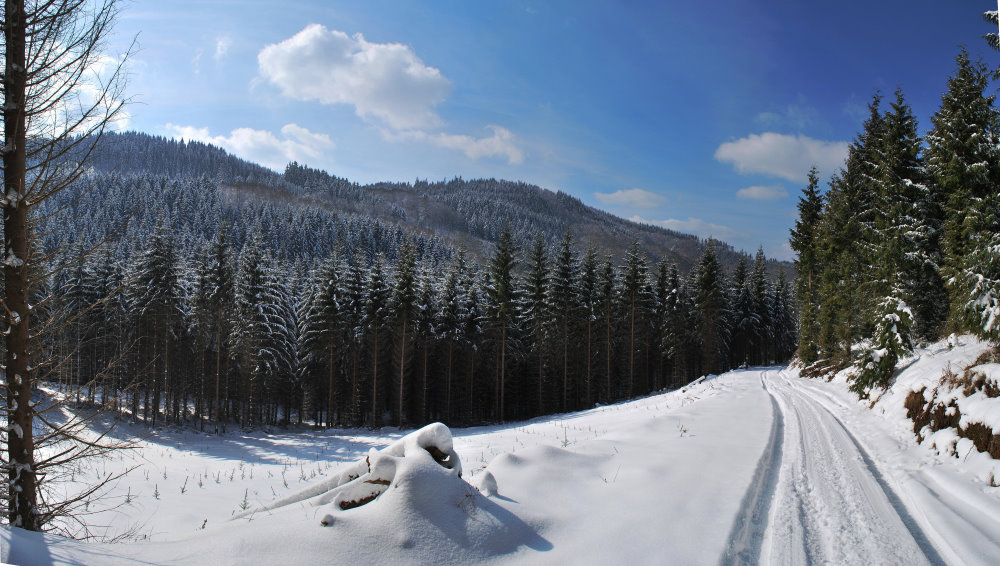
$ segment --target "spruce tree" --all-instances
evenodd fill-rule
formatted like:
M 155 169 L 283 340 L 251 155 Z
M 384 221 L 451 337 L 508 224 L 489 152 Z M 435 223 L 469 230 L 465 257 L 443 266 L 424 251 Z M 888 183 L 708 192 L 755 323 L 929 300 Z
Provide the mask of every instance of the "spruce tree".
M 508 344 L 516 319 L 517 290 L 515 286 L 514 273 L 517 263 L 517 251 L 514 243 L 512 230 L 508 224 L 501 233 L 489 264 L 490 284 L 486 291 L 489 297 L 488 314 L 499 356 L 494 401 L 496 407 L 494 416 L 502 422 L 505 418 L 505 399 Z
M 576 391 L 570 392 L 570 363 L 571 335 L 575 332 L 576 314 L 580 299 L 577 285 L 578 271 L 578 261 L 572 246 L 572 234 L 567 230 L 562 241 L 553 266 L 547 299 L 560 346 L 562 382 L 562 411 L 567 412 L 570 408 L 569 400 L 571 393 L 576 397 Z
M 386 333 L 391 319 L 390 302 L 392 291 L 387 277 L 384 256 L 380 253 L 377 254 L 367 277 L 363 317 L 361 325 L 369 342 L 371 360 L 370 375 L 371 406 L 370 425 L 376 427 L 383 423 L 383 411 L 387 407 L 382 395 L 387 389 L 380 381 L 380 371 L 384 371 L 384 365 L 380 366 L 384 353 Z
M 624 315 L 624 322 L 628 336 L 628 368 L 627 397 L 635 396 L 636 377 L 641 369 L 636 367 L 639 359 L 639 349 L 646 336 L 651 295 L 647 280 L 648 272 L 646 261 L 639 250 L 638 242 L 634 241 L 626 254 L 625 264 L 622 268 L 622 280 L 619 299 L 620 310 Z
M 598 320 L 599 299 L 599 268 L 596 250 L 591 246 L 586 252 L 581 263 L 580 276 L 580 305 L 586 328 L 586 345 L 584 359 L 585 366 L 584 375 L 584 407 L 592 407 L 593 392 L 594 388 L 593 379 L 594 338 L 595 326 Z
M 910 267 L 920 261 L 917 239 L 925 236 L 919 228 L 920 219 L 916 217 L 919 200 L 926 198 L 927 190 L 923 183 L 924 171 L 919 157 L 920 143 L 915 119 L 899 90 L 883 120 L 884 127 L 873 169 L 876 188 L 872 222 L 866 228 L 866 242 L 876 276 L 870 283 L 870 291 L 880 299 L 875 312 L 874 331 L 869 344 L 863 351 L 859 373 L 852 388 L 864 396 L 872 386 L 887 387 L 898 359 L 912 350 L 911 335 L 913 314 L 907 303 L 914 298 L 910 291 L 921 271 L 916 272 Z
M 399 259 L 396 266 L 395 284 L 393 289 L 391 303 L 391 317 L 393 318 L 396 337 L 396 345 L 395 349 L 398 370 L 397 377 L 397 397 L 396 418 L 397 426 L 402 426 L 405 414 L 404 405 L 409 362 L 413 355 L 411 344 L 414 340 L 412 324 L 418 313 L 418 287 L 415 251 L 412 241 L 407 239 L 400 249 Z
M 446 422 L 450 423 L 452 416 L 452 395 L 454 388 L 453 382 L 455 373 L 456 345 L 460 345 L 465 336 L 465 329 L 469 298 L 465 280 L 467 268 L 464 251 L 460 251 L 446 276 L 441 296 L 438 334 L 446 341 L 445 400 L 444 417 Z
M 725 369 L 728 356 L 729 337 L 729 314 L 724 277 L 715 252 L 715 243 L 710 239 L 705 245 L 694 279 L 694 300 L 697 317 L 698 332 L 701 344 L 701 357 L 702 373 L 719 373 Z
M 817 240 L 820 220 L 823 210 L 823 201 L 818 189 L 819 179 L 818 169 L 814 166 L 809 170 L 807 186 L 800 197 L 798 205 L 799 216 L 791 232 L 790 246 L 796 255 L 794 262 L 797 275 L 796 286 L 796 296 L 800 310 L 799 326 L 798 355 L 805 365 L 810 365 L 817 360 L 818 354 L 816 343 L 819 338 L 818 308 L 819 304 L 818 288 L 823 267 L 819 262 L 820 244 Z
M 984 95 L 991 75 L 983 61 L 972 62 L 964 48 L 956 58 L 956 70 L 947 82 L 947 90 L 942 96 L 941 105 L 931 119 L 933 127 L 926 135 L 927 148 L 924 154 L 932 192 L 938 205 L 943 209 L 942 265 L 940 271 L 946 281 L 950 303 L 951 323 L 955 330 L 971 330 L 980 326 L 972 316 L 970 320 L 969 300 L 977 293 L 970 286 L 976 283 L 964 274 L 979 272 L 971 264 L 982 264 L 985 240 L 981 236 L 990 233 L 989 207 L 982 205 L 995 194 L 1000 175 L 1000 117 L 994 105 L 995 97 Z M 977 260 L 969 258 L 975 253 Z
M 518 315 L 526 330 L 528 341 L 527 346 L 534 355 L 532 371 L 534 383 L 535 408 L 536 414 L 545 414 L 548 405 L 547 392 L 547 382 L 544 369 L 548 338 L 547 334 L 549 318 L 548 303 L 546 293 L 549 287 L 549 262 L 543 238 L 538 234 L 534 241 L 528 257 L 528 271 L 522 284 L 522 290 L 518 307 Z
M 766 259 L 762 248 L 759 248 L 755 256 L 753 266 L 748 276 L 747 283 L 752 297 L 753 327 L 750 333 L 752 361 L 759 364 L 766 364 L 770 362 L 770 355 L 772 351 L 773 337 L 771 330 L 773 323 L 770 310 L 771 302 L 770 296 L 772 292 L 766 276 Z
M 731 295 L 733 299 L 731 307 L 732 329 L 732 336 L 730 349 L 732 364 L 738 366 L 751 363 L 752 348 L 756 345 L 761 323 L 755 306 L 753 289 L 747 264 L 746 256 L 741 254 L 733 273 Z

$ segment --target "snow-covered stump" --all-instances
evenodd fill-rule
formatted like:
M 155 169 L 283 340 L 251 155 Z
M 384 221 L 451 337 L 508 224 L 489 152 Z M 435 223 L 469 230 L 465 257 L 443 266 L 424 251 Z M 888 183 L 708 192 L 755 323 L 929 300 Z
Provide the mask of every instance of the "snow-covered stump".
M 392 486 L 399 468 L 403 467 L 406 460 L 420 461 L 412 463 L 420 465 L 436 464 L 442 474 L 460 478 L 462 474 L 460 459 L 453 449 L 452 437 L 449 429 L 441 423 L 434 423 L 407 435 L 381 451 L 372 450 L 364 460 L 353 467 L 353 472 L 361 472 L 353 479 L 348 476 L 346 482 L 331 489 L 316 501 L 319 505 L 330 504 L 341 510 L 347 510 L 362 506 L 374 500 Z M 322 523 L 327 525 L 327 518 Z
M 441 474 L 443 479 L 450 477 L 458 480 L 462 475 L 461 461 L 454 449 L 451 431 L 443 423 L 433 423 L 403 437 L 381 450 L 372 449 L 367 456 L 328 479 L 299 492 L 262 507 L 239 514 L 235 518 L 243 518 L 263 511 L 267 511 L 306 501 L 315 506 L 331 506 L 340 511 L 346 511 L 374 501 L 398 481 L 399 472 L 420 468 L 427 472 Z M 329 515 L 322 520 L 323 525 L 332 524 L 333 518 Z

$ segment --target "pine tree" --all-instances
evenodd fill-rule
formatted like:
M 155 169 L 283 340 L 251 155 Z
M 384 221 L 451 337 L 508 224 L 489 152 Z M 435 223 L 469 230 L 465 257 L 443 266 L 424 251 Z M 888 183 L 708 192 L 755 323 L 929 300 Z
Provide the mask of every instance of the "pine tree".
M 745 255 L 741 255 L 733 274 L 731 295 L 733 299 L 731 310 L 732 318 L 732 341 L 730 349 L 732 364 L 737 365 L 750 364 L 752 350 L 756 343 L 761 323 L 755 306 L 753 289 Z
M 495 416 L 502 422 L 505 417 L 505 396 L 507 355 L 509 336 L 514 326 L 516 314 L 517 292 L 514 282 L 514 273 L 517 263 L 517 253 L 513 240 L 513 233 L 508 225 L 501 233 L 490 261 L 490 286 L 485 290 L 489 296 L 489 309 L 488 313 L 499 355 L 497 380 L 495 384 L 495 395 L 494 400 L 496 405 Z
M 146 404 L 145 411 L 153 413 L 151 422 L 155 427 L 161 404 L 161 395 L 166 394 L 167 400 L 177 386 L 170 381 L 171 371 L 169 363 L 173 359 L 171 350 L 178 325 L 184 318 L 185 290 L 180 279 L 180 267 L 176 247 L 166 231 L 164 223 L 151 237 L 147 248 L 143 251 L 133 272 L 129 289 L 131 308 L 143 335 L 148 341 L 148 359 L 158 361 L 151 385 L 153 396 L 152 405 Z
M 444 417 L 446 422 L 450 423 L 452 416 L 452 401 L 455 354 L 455 346 L 461 343 L 465 336 L 466 318 L 468 314 L 469 289 L 465 287 L 466 268 L 465 252 L 460 252 L 446 275 L 440 303 L 441 311 L 439 317 L 439 334 L 447 343 L 447 355 L 445 385 L 445 404 Z
M 989 84 L 990 74 L 984 62 L 971 62 L 964 48 L 956 58 L 957 69 L 949 79 L 939 108 L 931 119 L 933 127 L 926 135 L 927 148 L 924 153 L 932 192 L 937 203 L 943 210 L 942 265 L 940 270 L 947 282 L 952 326 L 959 330 L 972 330 L 980 325 L 969 317 L 969 299 L 976 294 L 970 286 L 977 283 L 964 275 L 980 271 L 971 267 L 972 263 L 984 264 L 986 246 L 975 252 L 976 244 L 987 244 L 982 237 L 990 228 L 989 212 L 982 207 L 983 202 L 993 196 L 1000 177 L 1000 118 L 994 105 L 995 97 L 983 94 Z M 970 258 L 974 253 L 978 256 L 975 261 Z
M 528 346 L 535 356 L 533 372 L 535 384 L 536 410 L 537 414 L 544 414 L 547 406 L 546 388 L 547 384 L 544 368 L 547 340 L 547 326 L 549 315 L 546 293 L 550 284 L 548 259 L 543 239 L 539 233 L 533 242 L 528 261 L 528 269 L 520 297 L 519 308 L 519 317 L 523 323 L 528 334 Z
M 562 373 L 562 411 L 569 411 L 570 384 L 569 369 L 571 333 L 575 331 L 576 313 L 580 299 L 577 284 L 578 273 L 577 258 L 572 247 L 572 233 L 566 231 L 553 267 L 547 299 L 560 344 Z
M 816 344 L 819 338 L 818 310 L 819 302 L 818 290 L 823 266 L 819 263 L 820 244 L 817 240 L 820 220 L 823 210 L 823 202 L 818 190 L 819 180 L 818 171 L 815 166 L 810 169 L 808 176 L 808 184 L 799 200 L 798 206 L 799 216 L 791 232 L 790 245 L 796 256 L 794 263 L 797 275 L 796 288 L 796 296 L 800 309 L 798 355 L 804 364 L 809 365 L 818 359 Z
M 361 365 L 362 343 L 366 335 L 365 329 L 366 311 L 368 304 L 366 282 L 366 273 L 361 263 L 360 254 L 356 253 L 349 262 L 343 281 L 343 299 L 341 311 L 344 335 L 344 341 L 349 349 L 350 397 L 348 410 L 350 422 L 356 426 L 363 424 L 363 401 L 365 386 Z
M 337 394 L 337 371 L 340 366 L 341 349 L 343 342 L 343 324 L 341 308 L 343 290 L 341 286 L 340 275 L 343 268 L 336 255 L 331 255 L 314 275 L 309 299 L 304 302 L 303 316 L 300 316 L 301 351 L 300 356 L 309 362 L 307 366 L 308 370 L 319 372 L 325 378 L 326 390 L 325 401 L 326 427 L 333 427 L 336 423 L 335 397 Z M 311 389 L 320 391 L 319 384 Z
M 586 252 L 581 263 L 580 276 L 580 305 L 583 312 L 582 315 L 586 322 L 586 343 L 584 383 L 584 407 L 592 406 L 594 384 L 593 383 L 593 354 L 595 326 L 598 321 L 598 315 L 600 298 L 599 291 L 599 269 L 596 249 L 589 247 Z
M 628 381 L 627 394 L 630 398 L 635 395 L 636 367 L 636 360 L 639 346 L 645 334 L 650 300 L 647 278 L 647 265 L 639 250 L 638 242 L 633 242 L 626 255 L 625 264 L 622 268 L 622 282 L 619 301 L 621 310 L 625 315 L 625 323 L 628 329 L 629 356 L 628 361 Z
M 698 319 L 697 324 L 701 344 L 702 372 L 719 373 L 725 369 L 728 352 L 729 338 L 728 309 L 724 277 L 715 252 L 715 243 L 710 239 L 706 244 L 698 265 L 694 281 L 694 301 Z
M 391 313 L 397 337 L 396 355 L 398 370 L 398 386 L 396 422 L 401 428 L 404 418 L 404 400 L 406 396 L 406 390 L 408 363 L 412 355 L 413 330 L 411 326 L 418 313 L 418 288 L 415 251 L 412 241 L 408 239 L 400 249 L 399 259 L 396 268 L 395 285 L 393 289 L 391 303 Z
M 418 275 L 418 291 L 416 313 L 413 323 L 417 338 L 420 342 L 420 365 L 421 383 L 420 402 L 416 420 L 422 423 L 427 422 L 430 406 L 430 395 L 431 387 L 439 384 L 430 382 L 430 365 L 432 351 L 436 348 L 438 337 L 439 290 L 436 283 L 440 278 L 440 273 L 432 272 L 428 266 L 424 264 Z
M 747 282 L 751 294 L 753 310 L 753 326 L 750 333 L 752 359 L 759 364 L 765 364 L 770 362 L 770 354 L 774 336 L 771 334 L 772 320 L 770 308 L 771 304 L 770 296 L 772 292 L 766 276 L 766 259 L 762 248 L 758 248 Z
M 370 424 L 374 427 L 379 425 L 383 420 L 382 412 L 386 406 L 384 399 L 380 399 L 379 362 L 382 357 L 385 340 L 385 334 L 391 317 L 390 302 L 392 291 L 386 276 L 383 255 L 378 254 L 368 274 L 366 285 L 366 289 L 363 318 L 361 325 L 369 339 L 371 351 L 371 417 Z
M 242 374 L 246 379 L 240 420 L 244 426 L 253 427 L 265 422 L 264 401 L 271 392 L 278 391 L 291 377 L 295 367 L 296 345 L 294 308 L 285 283 L 266 252 L 262 249 L 260 237 L 256 234 L 242 249 L 235 281 L 235 318 L 240 322 L 234 337 L 234 353 Z
M 598 284 L 598 302 L 603 336 L 604 364 L 604 383 L 602 400 L 606 403 L 611 403 L 616 397 L 615 388 L 613 384 L 612 372 L 615 344 L 617 313 L 618 279 L 610 255 L 606 260 L 600 272 Z
M 860 372 L 853 387 L 858 392 L 864 394 L 873 386 L 887 386 L 898 359 L 912 350 L 911 334 L 913 315 L 907 303 L 913 297 L 906 290 L 914 284 L 915 275 L 908 267 L 919 260 L 914 259 L 919 253 L 913 234 L 919 221 L 915 216 L 915 205 L 927 191 L 923 182 L 924 171 L 919 157 L 920 145 L 915 119 L 898 89 L 895 98 L 883 121 L 884 127 L 873 169 L 876 191 L 874 195 L 873 220 L 867 227 L 866 242 L 877 276 L 871 283 L 871 292 L 880 298 L 876 311 L 875 328 L 870 345 L 863 350 Z
M 820 330 L 818 342 L 821 358 L 828 359 L 832 367 L 847 366 L 851 360 L 851 346 L 864 335 L 869 334 L 874 322 L 870 317 L 876 306 L 876 292 L 869 282 L 877 281 L 879 274 L 874 272 L 872 250 L 866 246 L 865 234 L 873 228 L 875 211 L 872 199 L 876 193 L 874 165 L 885 128 L 884 118 L 880 111 L 881 96 L 876 92 L 869 105 L 869 116 L 863 126 L 862 131 L 849 147 L 845 167 L 831 180 L 816 240 L 820 242 L 818 262 L 824 267 L 818 291 L 820 297 L 819 316 Z

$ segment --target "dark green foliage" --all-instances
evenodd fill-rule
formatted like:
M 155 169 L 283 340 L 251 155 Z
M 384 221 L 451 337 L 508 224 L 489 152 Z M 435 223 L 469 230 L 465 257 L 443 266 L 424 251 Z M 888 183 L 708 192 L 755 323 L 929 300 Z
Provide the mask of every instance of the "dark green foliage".
M 808 183 L 798 203 L 799 216 L 791 232 L 790 247 L 796 253 L 795 268 L 798 276 L 796 280 L 796 296 L 800 312 L 798 355 L 804 364 L 809 365 L 816 361 L 818 357 L 817 345 L 820 331 L 818 316 L 820 275 L 824 266 L 819 262 L 820 244 L 818 237 L 819 222 L 823 208 L 823 201 L 819 192 L 819 171 L 814 167 L 808 172 Z
M 697 331 L 701 344 L 701 372 L 718 373 L 725 369 L 728 356 L 730 329 L 728 318 L 730 314 L 726 291 L 725 278 L 714 251 L 714 242 L 709 240 L 695 273 L 693 285 L 694 301 L 697 319 Z

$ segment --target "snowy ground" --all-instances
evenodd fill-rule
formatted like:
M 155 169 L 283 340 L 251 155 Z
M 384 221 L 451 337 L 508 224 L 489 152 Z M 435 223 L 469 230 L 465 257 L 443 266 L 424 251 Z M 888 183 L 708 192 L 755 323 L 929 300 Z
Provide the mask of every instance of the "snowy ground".
M 260 511 L 337 475 L 372 449 L 384 448 L 404 434 L 397 431 L 303 432 L 214 437 L 188 432 L 160 432 L 142 441 L 138 450 L 79 472 L 80 476 L 138 466 L 112 490 L 120 508 L 90 518 L 107 537 L 130 531 L 130 541 L 116 544 L 81 543 L 0 528 L 0 561 L 18 564 L 245 564 L 249 563 L 406 564 L 528 563 L 551 564 L 1000 564 L 1000 490 L 984 481 L 981 454 L 962 460 L 917 443 L 889 396 L 872 410 L 848 393 L 843 381 L 806 380 L 787 370 L 774 368 L 732 372 L 677 391 L 616 405 L 510 425 L 454 430 L 454 446 L 464 468 L 464 481 L 433 466 L 397 464 L 393 486 L 369 505 L 340 512 L 304 501 Z M 487 499 L 474 489 L 489 472 L 496 480 L 498 493 Z

